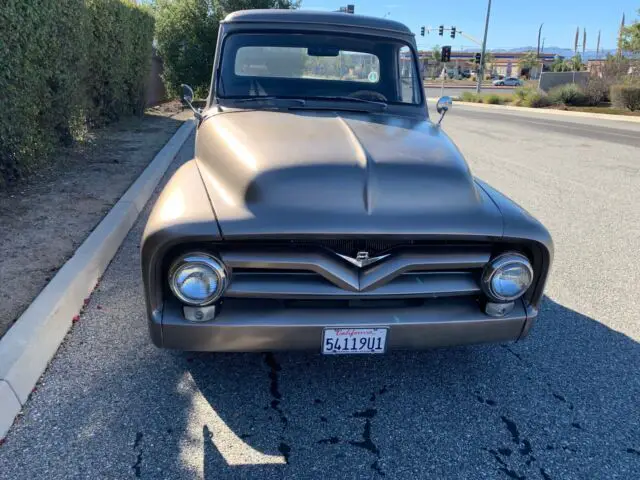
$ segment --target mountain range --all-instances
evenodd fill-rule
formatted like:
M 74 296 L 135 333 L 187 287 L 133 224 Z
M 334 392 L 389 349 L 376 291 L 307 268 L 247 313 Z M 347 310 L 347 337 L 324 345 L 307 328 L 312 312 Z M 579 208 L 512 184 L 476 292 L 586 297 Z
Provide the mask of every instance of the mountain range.
M 584 55 L 579 47 L 579 52 L 581 55 L 583 61 L 599 58 L 603 59 L 609 54 L 616 54 L 616 49 L 606 49 L 602 50 L 596 55 L 596 50 L 586 50 Z M 544 53 L 554 53 L 566 58 L 574 57 L 574 50 L 569 48 L 564 48 L 549 46 L 544 46 Z M 521 47 L 509 49 L 489 49 L 490 52 L 501 53 L 514 53 L 534 51 L 535 52 L 538 48 L 535 46 L 528 46 L 526 47 Z M 465 51 L 476 51 L 479 49 L 472 49 L 466 48 Z

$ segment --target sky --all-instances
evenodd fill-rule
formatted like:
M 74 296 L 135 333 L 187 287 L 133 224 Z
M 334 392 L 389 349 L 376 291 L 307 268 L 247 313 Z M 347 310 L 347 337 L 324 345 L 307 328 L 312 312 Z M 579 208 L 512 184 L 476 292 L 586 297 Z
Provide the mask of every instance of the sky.
M 582 41 L 582 29 L 587 28 L 587 50 L 596 50 L 598 30 L 601 30 L 601 49 L 615 49 L 622 16 L 625 12 L 627 25 L 639 18 L 640 0 L 492 0 L 487 46 L 492 49 L 524 47 L 537 45 L 538 29 L 543 22 L 542 35 L 545 39 L 545 51 L 549 51 L 547 47 L 573 48 L 575 37 L 576 27 L 580 27 L 580 45 Z M 302 9 L 333 11 L 348 3 L 355 4 L 355 13 L 379 17 L 383 16 L 404 23 L 415 33 L 419 48 L 427 48 L 437 45 L 452 45 L 454 49 L 472 48 L 476 45 L 470 40 L 458 35 L 453 41 L 446 31 L 443 37 L 438 36 L 437 29 L 424 37 L 420 36 L 420 26 L 437 28 L 441 24 L 448 28 L 453 25 L 481 42 L 484 29 L 487 0 L 362 0 L 358 1 L 302 0 Z

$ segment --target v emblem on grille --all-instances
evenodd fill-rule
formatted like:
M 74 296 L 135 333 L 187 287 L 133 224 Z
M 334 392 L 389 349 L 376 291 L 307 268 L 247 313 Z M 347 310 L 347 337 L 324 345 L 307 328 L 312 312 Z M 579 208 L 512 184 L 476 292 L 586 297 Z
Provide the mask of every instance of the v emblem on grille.
M 357 252 L 356 258 L 349 257 L 344 255 L 338 254 L 337 255 L 359 268 L 363 268 L 367 266 L 377 262 L 389 256 L 391 254 L 387 254 L 371 258 L 368 252 L 364 251 Z

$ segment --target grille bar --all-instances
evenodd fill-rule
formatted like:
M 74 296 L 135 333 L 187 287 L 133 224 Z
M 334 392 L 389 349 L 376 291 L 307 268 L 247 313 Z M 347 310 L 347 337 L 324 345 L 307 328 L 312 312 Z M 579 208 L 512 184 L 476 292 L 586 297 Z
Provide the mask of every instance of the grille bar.
M 471 295 L 480 293 L 481 289 L 476 275 L 466 272 L 457 273 L 428 273 L 403 275 L 388 283 L 374 290 L 357 292 L 342 289 L 316 275 L 298 274 L 289 274 L 283 275 L 275 273 L 268 274 L 250 273 L 243 273 L 235 275 L 232 282 L 225 293 L 225 297 L 236 298 L 263 298 L 309 300 L 314 299 L 344 299 L 415 298 L 434 298 L 448 296 L 456 296 Z
M 373 293 L 377 296 L 391 295 L 411 297 L 417 295 L 428 296 L 433 293 L 453 295 L 456 287 L 466 295 L 480 290 L 476 283 L 472 289 L 469 282 L 477 277 L 477 271 L 489 261 L 490 251 L 481 249 L 468 249 L 462 250 L 440 249 L 429 252 L 418 251 L 414 249 L 394 249 L 389 256 L 367 267 L 360 268 L 326 250 L 309 251 L 247 250 L 223 249 L 219 251 L 223 261 L 232 269 L 231 285 L 224 296 L 253 296 L 257 298 L 266 298 L 270 295 L 284 295 L 288 292 L 295 298 L 302 294 L 314 296 L 351 294 L 355 297 Z M 470 274 L 474 274 L 464 278 L 449 276 L 455 273 Z M 417 286 L 422 279 L 428 282 L 427 286 Z M 435 285 L 437 281 L 443 281 L 442 286 Z M 292 284 L 298 281 L 299 289 Z

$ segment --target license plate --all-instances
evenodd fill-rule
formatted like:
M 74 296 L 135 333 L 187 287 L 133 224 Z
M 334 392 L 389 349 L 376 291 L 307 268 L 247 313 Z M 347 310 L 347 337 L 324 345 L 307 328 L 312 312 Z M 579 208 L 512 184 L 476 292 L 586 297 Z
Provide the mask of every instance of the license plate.
M 380 354 L 385 353 L 388 328 L 325 328 L 323 336 L 322 353 L 327 355 L 346 354 Z

